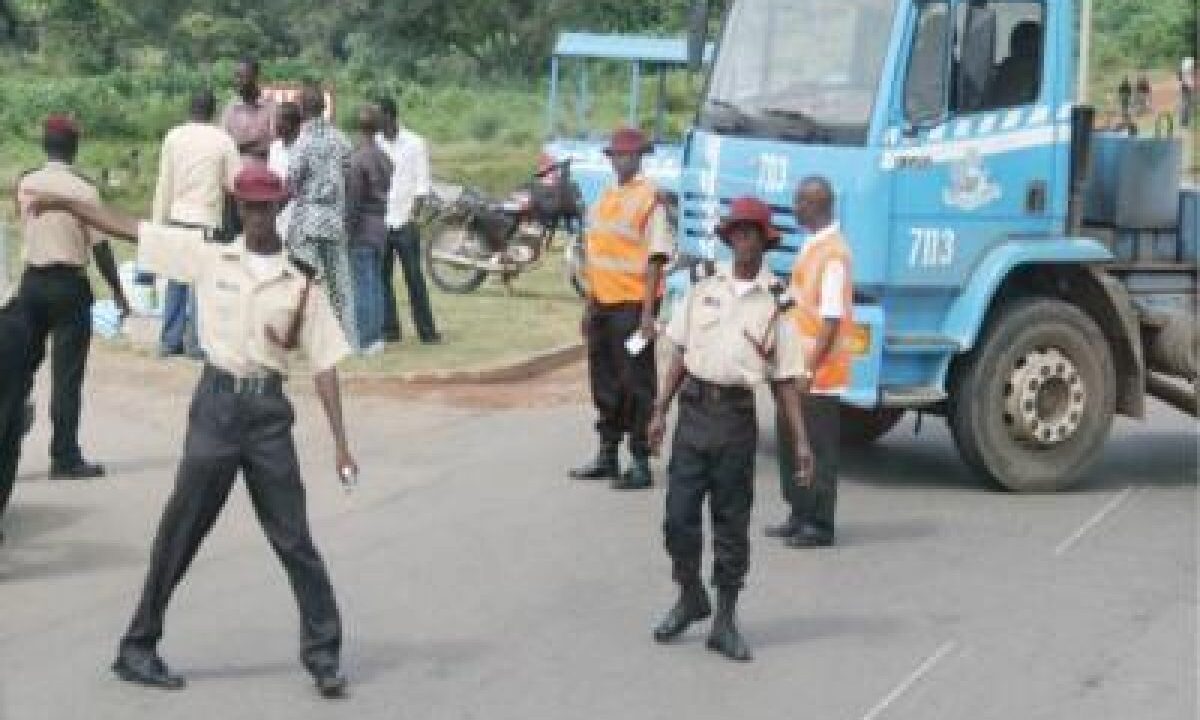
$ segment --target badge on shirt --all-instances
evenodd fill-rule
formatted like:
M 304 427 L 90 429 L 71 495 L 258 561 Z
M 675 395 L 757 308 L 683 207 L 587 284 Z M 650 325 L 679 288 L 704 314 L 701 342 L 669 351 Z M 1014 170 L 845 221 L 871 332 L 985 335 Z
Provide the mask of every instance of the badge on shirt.
M 721 305 L 720 299 L 714 296 L 704 296 L 702 299 L 702 307 L 710 307 L 715 309 L 719 309 Z

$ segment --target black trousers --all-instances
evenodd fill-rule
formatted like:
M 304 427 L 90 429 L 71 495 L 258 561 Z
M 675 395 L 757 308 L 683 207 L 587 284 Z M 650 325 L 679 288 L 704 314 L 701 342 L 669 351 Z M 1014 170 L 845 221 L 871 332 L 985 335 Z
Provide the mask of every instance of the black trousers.
M 54 465 L 70 465 L 83 459 L 78 437 L 82 403 L 82 389 L 92 334 L 90 313 L 93 297 L 89 282 L 81 269 L 67 266 L 53 266 L 44 268 L 27 268 L 22 278 L 19 294 L 29 322 L 30 344 L 28 390 L 32 387 L 33 375 L 45 359 L 47 342 L 51 342 L 51 387 L 50 416 L 53 428 L 50 454 Z
M 679 415 L 669 463 L 664 527 L 665 545 L 673 564 L 673 579 L 682 584 L 699 581 L 703 539 L 702 506 L 707 494 L 712 525 L 714 563 L 712 581 L 718 588 L 741 588 L 749 565 L 749 545 L 748 528 L 753 504 L 757 425 L 753 395 L 750 390 L 717 389 L 723 396 L 711 397 L 713 386 L 688 378 L 680 392 Z
M 305 497 L 291 430 L 294 420 L 293 407 L 285 397 L 241 395 L 216 389 L 216 372 L 209 366 L 203 373 L 191 405 L 184 453 L 176 477 L 176 484 L 160 522 L 142 595 L 121 646 L 146 649 L 154 647 L 163 634 L 164 616 L 171 595 L 221 511 L 239 470 L 243 473 L 257 518 L 288 576 L 301 614 L 302 661 L 313 674 L 338 668 L 341 640 L 341 621 L 327 571 L 311 537 L 307 519 Z
M 30 335 L 27 319 L 18 301 L 5 309 L 0 309 L 0 517 L 2 517 L 11 495 L 16 477 L 22 438 L 24 431 L 27 393 L 29 384 L 29 365 Z
M 833 533 L 835 529 L 835 514 L 837 495 L 837 480 L 840 452 L 840 404 L 837 397 L 809 393 L 802 398 L 801 406 L 810 445 L 814 459 L 814 477 L 811 487 L 803 488 L 796 485 L 794 478 L 795 465 L 793 436 L 782 413 L 777 414 L 778 458 L 782 498 L 790 505 L 792 517 L 796 521 L 809 524 L 825 532 Z
M 418 336 L 423 340 L 429 340 L 437 335 L 426 283 L 422 268 L 420 231 L 417 225 L 410 223 L 398 229 L 389 230 L 382 260 L 381 271 L 384 290 L 384 315 L 383 336 L 386 341 L 399 341 L 402 336 L 395 296 L 394 281 L 395 259 L 399 258 L 408 294 L 413 320 Z
M 626 340 L 639 329 L 642 311 L 639 305 L 600 306 L 593 312 L 585 330 L 590 383 L 593 401 L 598 414 L 596 429 L 603 443 L 619 444 L 627 433 L 631 455 L 642 457 L 649 456 L 648 425 L 657 390 L 657 376 L 654 344 L 650 343 L 638 356 L 630 356 L 625 347 Z

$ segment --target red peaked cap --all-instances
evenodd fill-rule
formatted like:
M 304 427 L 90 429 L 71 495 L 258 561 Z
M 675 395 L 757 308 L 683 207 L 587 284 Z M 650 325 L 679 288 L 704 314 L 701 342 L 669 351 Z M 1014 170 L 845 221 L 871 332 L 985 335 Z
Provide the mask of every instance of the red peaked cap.
M 716 229 L 718 236 L 727 243 L 734 227 L 740 224 L 749 224 L 756 225 L 763 233 L 767 241 L 767 250 L 777 246 L 781 236 L 780 232 L 771 224 L 772 212 L 769 206 L 757 198 L 749 197 L 740 197 L 733 200 L 729 212 Z
M 604 153 L 609 156 L 618 155 L 645 155 L 653 152 L 653 146 L 642 131 L 635 128 L 624 127 L 615 131 L 608 146 L 604 149 Z
M 257 161 L 246 162 L 236 177 L 234 183 L 234 196 L 240 200 L 250 202 L 282 202 L 288 198 L 289 194 L 281 178 L 264 163 Z
M 77 136 L 81 133 L 79 127 L 75 120 L 66 114 L 58 113 L 47 115 L 44 125 L 44 131 L 46 135 L 72 135 Z

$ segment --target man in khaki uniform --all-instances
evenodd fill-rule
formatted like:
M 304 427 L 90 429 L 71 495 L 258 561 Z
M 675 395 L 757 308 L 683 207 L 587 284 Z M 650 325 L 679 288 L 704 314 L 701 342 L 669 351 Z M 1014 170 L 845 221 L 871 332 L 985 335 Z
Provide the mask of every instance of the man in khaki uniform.
M 78 433 L 82 403 L 82 389 L 92 332 L 90 309 L 94 300 L 85 270 L 92 254 L 119 307 L 127 316 L 129 307 L 121 287 L 112 253 L 104 238 L 65 213 L 47 213 L 35 218 L 24 212 L 23 199 L 34 193 L 52 193 L 89 202 L 98 202 L 98 190 L 72 167 L 79 144 L 79 127 L 68 117 L 52 114 L 45 123 L 44 146 L 49 161 L 43 168 L 26 173 L 18 180 L 16 196 L 23 225 L 25 267 L 18 290 L 31 330 L 30 383 L 45 357 L 47 340 L 52 342 L 51 362 L 52 380 L 50 412 L 53 428 L 51 447 L 51 478 L 90 478 L 104 475 L 103 467 L 86 461 L 79 444 Z
M 769 382 L 794 431 L 797 483 L 808 483 L 812 462 L 801 412 L 798 379 L 805 375 L 804 351 L 790 323 L 783 317 L 782 291 L 763 262 L 764 253 L 778 243 L 779 233 L 771 225 L 771 208 L 754 198 L 738 198 L 716 232 L 733 249 L 733 264 L 717 266 L 713 275 L 695 284 L 673 316 L 665 336 L 675 351 L 649 426 L 650 442 L 656 451 L 665 435 L 666 414 L 677 391 L 681 401 L 669 465 L 664 530 L 666 547 L 673 564 L 673 578 L 680 586 L 679 600 L 653 632 L 656 640 L 666 643 L 682 634 L 692 622 L 707 618 L 712 612 L 708 595 L 701 584 L 702 505 L 708 494 L 713 533 L 714 568 L 712 581 L 718 590 L 718 606 L 706 647 L 739 662 L 751 660 L 751 652 L 735 626 L 735 606 L 749 563 L 748 527 L 752 509 L 757 430 L 753 385 Z
M 212 123 L 216 108 L 216 100 L 211 90 L 204 89 L 191 98 L 190 121 L 169 130 L 162 143 L 159 174 L 151 217 L 155 223 L 214 231 L 222 227 L 227 192 L 231 191 L 242 160 L 230 134 Z M 164 356 L 184 354 L 199 356 L 197 332 L 198 322 L 195 294 L 185 285 L 169 280 L 164 308 L 159 351 Z
M 149 270 L 194 286 L 203 318 L 200 341 L 208 359 L 192 402 L 185 446 L 173 492 L 160 523 L 142 596 L 113 668 L 122 679 L 168 689 L 182 688 L 184 679 L 172 674 L 157 653 L 168 600 L 218 516 L 239 470 L 244 475 L 259 521 L 288 574 L 302 617 L 302 659 L 323 697 L 342 697 L 347 683 L 339 670 L 341 622 L 327 570 L 310 537 L 303 489 L 291 430 L 295 415 L 282 386 L 298 354 L 315 373 L 316 386 L 335 438 L 338 473 L 347 480 L 358 473 L 344 434 L 336 364 L 351 350 L 321 288 L 314 287 L 311 273 L 285 259 L 274 218 L 287 194 L 280 179 L 262 163 L 249 163 L 237 176 L 234 192 L 245 227 L 244 239 L 229 245 L 206 243 L 202 232 L 137 221 L 88 203 L 46 196 L 33 201 L 38 210 L 66 210 L 91 226 L 139 242 L 139 261 Z

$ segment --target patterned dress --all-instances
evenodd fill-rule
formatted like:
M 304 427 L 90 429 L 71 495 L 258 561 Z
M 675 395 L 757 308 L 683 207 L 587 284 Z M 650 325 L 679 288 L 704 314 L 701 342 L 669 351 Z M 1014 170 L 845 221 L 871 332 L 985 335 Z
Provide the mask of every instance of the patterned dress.
M 354 297 L 348 251 L 348 241 L 345 224 L 346 216 L 346 180 L 352 149 L 344 135 L 321 117 L 307 122 L 291 149 L 288 170 L 288 186 L 293 198 L 292 213 L 284 241 L 289 251 L 296 259 L 312 264 L 328 293 L 331 304 L 351 346 L 358 347 L 357 328 L 354 313 Z

